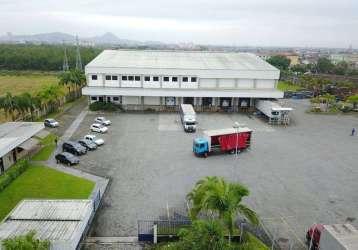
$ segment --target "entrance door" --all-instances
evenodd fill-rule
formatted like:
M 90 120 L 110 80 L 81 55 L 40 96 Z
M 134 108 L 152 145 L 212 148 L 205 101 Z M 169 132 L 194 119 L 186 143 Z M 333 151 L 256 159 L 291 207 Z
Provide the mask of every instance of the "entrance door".
M 211 107 L 213 102 L 212 103 L 213 99 L 214 98 L 209 97 L 206 97 L 202 98 L 202 106 L 207 107 Z
M 239 98 L 239 108 L 249 108 L 250 104 L 250 98 Z
M 194 97 L 183 97 L 183 103 L 185 104 L 189 104 L 194 105 Z
M 0 159 L 0 175 L 1 175 L 5 172 L 4 168 L 4 164 L 2 156 Z
M 99 96 L 98 99 L 99 102 L 103 102 L 104 101 L 103 96 Z
M 223 108 L 230 108 L 231 106 L 231 104 L 232 98 L 220 98 L 220 106 Z
M 107 102 L 111 102 L 111 97 L 107 97 Z
M 13 156 L 13 160 L 16 164 L 17 160 L 17 157 L 16 150 L 15 148 L 12 152 Z

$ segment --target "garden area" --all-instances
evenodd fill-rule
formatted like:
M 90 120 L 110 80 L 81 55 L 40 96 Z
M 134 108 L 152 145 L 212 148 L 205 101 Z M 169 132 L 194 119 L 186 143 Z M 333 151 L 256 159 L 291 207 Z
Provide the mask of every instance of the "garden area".
M 87 199 L 90 195 L 95 185 L 92 181 L 86 180 L 81 178 L 57 171 L 53 169 L 44 166 L 30 165 L 27 168 L 14 179 L 13 179 L 9 185 L 0 192 L 0 222 L 17 204 L 17 203 L 23 199 Z M 4 178 L 7 172 L 5 172 L 5 175 L 1 176 L 0 178 Z M 14 166 L 7 170 L 10 171 Z
M 201 179 L 187 196 L 187 198 L 191 206 L 189 213 L 191 222 L 181 227 L 171 227 L 171 232 L 164 231 L 158 223 L 158 238 L 166 234 L 172 234 L 178 237 L 178 241 L 172 242 L 164 242 L 154 245 L 152 249 L 159 250 L 202 250 L 200 249 L 214 250 L 218 249 L 223 250 L 232 250 L 236 249 L 247 250 L 267 250 L 270 248 L 248 231 L 241 232 L 237 226 L 236 222 L 238 214 L 246 218 L 246 221 L 253 226 L 258 226 L 259 220 L 255 212 L 241 202 L 245 197 L 249 195 L 249 190 L 244 186 L 238 183 L 228 183 L 224 178 L 214 176 Z

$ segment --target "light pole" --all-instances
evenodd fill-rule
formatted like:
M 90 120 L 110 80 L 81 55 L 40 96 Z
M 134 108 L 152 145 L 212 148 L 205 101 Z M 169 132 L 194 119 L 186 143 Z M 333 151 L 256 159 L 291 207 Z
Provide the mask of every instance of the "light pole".
M 245 125 L 246 124 L 241 124 L 237 122 L 235 122 L 233 126 L 234 129 L 235 127 L 236 131 L 236 155 L 238 155 L 238 137 L 239 129 L 240 127 L 244 127 Z

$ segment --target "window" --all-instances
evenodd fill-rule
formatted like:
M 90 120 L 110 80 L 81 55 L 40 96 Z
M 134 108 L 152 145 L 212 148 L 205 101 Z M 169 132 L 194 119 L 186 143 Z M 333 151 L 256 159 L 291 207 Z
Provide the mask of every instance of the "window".
M 150 81 L 150 76 L 145 76 L 144 79 L 146 82 Z
M 172 82 L 178 82 L 178 77 L 172 77 Z
M 93 101 L 97 101 L 97 97 L 95 96 L 91 96 L 91 100 Z
M 111 76 L 110 75 L 106 75 L 105 78 L 107 80 L 111 80 Z
M 91 78 L 93 80 L 97 80 L 97 78 L 98 80 L 97 75 L 92 75 Z
M 126 76 L 122 76 L 122 81 L 127 81 L 128 77 Z
M 140 76 L 135 76 L 135 81 L 140 81 Z
M 197 78 L 195 77 L 191 77 L 191 82 L 196 82 L 197 80 Z
M 134 76 L 128 76 L 128 80 L 131 81 L 135 80 L 134 79 Z
M 115 96 L 114 98 L 113 96 L 113 101 L 119 101 L 119 97 Z
M 154 76 L 153 79 L 153 81 L 158 82 L 159 81 L 159 77 L 158 76 Z
M 184 82 L 188 82 L 188 77 L 183 77 L 182 80 Z
M 169 81 L 169 77 L 164 77 L 163 81 L 164 79 L 164 82 L 168 82 Z
M 118 76 L 114 75 L 112 76 L 112 80 L 118 81 L 116 80 L 118 80 Z

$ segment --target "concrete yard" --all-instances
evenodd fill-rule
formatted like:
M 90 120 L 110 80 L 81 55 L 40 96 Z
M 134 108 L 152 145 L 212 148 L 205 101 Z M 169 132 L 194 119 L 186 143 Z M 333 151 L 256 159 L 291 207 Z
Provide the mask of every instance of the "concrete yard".
M 353 126 L 358 127 L 358 118 L 353 116 L 332 115 L 314 115 L 303 113 L 308 105 L 308 101 L 287 101 L 294 107 L 293 122 L 289 127 L 270 126 L 260 119 L 241 114 L 198 113 L 199 131 L 195 134 L 184 133 L 177 113 L 122 113 L 107 115 L 112 121 L 108 134 L 100 135 L 105 141 L 105 145 L 95 151 L 81 157 L 81 163 L 77 168 L 102 176 L 110 177 L 111 181 L 101 209 L 92 228 L 92 236 L 135 236 L 137 232 L 137 220 L 154 219 L 166 214 L 166 206 L 181 208 L 185 207 L 185 196 L 200 178 L 211 175 L 223 176 L 232 181 L 237 181 L 246 185 L 251 191 L 250 197 L 244 201 L 257 211 L 266 227 L 278 237 L 288 239 L 294 242 L 294 249 L 302 249 L 306 229 L 315 222 L 330 223 L 341 223 L 347 221 L 358 227 L 358 182 L 358 136 L 353 137 L 349 135 Z M 236 156 L 227 154 L 211 156 L 206 159 L 195 157 L 192 152 L 192 139 L 200 134 L 202 130 L 231 127 L 236 120 L 255 130 L 251 149 Z M 72 138 L 77 139 L 88 133 L 95 114 L 88 114 Z

